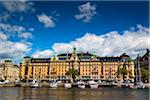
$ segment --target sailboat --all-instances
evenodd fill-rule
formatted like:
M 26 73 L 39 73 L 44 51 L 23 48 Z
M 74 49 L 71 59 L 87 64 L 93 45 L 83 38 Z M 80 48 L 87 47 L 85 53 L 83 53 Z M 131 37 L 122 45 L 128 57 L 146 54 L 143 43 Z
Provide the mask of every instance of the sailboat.
M 135 89 L 144 89 L 145 87 L 143 84 L 142 80 L 141 82 L 141 74 L 139 60 L 139 56 L 138 54 L 137 61 L 137 65 L 136 76 L 136 80 L 135 85 L 130 86 L 130 88 Z

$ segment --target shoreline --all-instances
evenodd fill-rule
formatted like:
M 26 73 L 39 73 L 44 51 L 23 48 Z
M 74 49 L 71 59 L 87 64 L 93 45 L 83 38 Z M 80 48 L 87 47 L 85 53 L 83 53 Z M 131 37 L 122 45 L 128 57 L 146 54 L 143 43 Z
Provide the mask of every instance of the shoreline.
M 0 87 L 30 87 L 30 83 L 26 83 L 22 82 L 23 83 L 15 83 L 17 84 L 13 83 L 0 84 Z M 98 88 L 108 87 L 111 88 L 130 88 L 128 87 L 124 87 L 119 84 L 113 84 L 115 85 L 109 84 L 99 84 Z M 50 87 L 49 83 L 40 83 L 40 87 L 49 87 L 50 89 Z M 144 83 L 145 89 L 150 89 L 150 83 Z M 59 83 L 58 87 L 63 87 L 64 85 L 64 83 L 60 84 Z M 88 84 L 84 85 L 87 87 L 85 88 L 90 88 L 90 85 Z M 72 84 L 73 87 L 78 87 L 78 85 L 76 84 Z

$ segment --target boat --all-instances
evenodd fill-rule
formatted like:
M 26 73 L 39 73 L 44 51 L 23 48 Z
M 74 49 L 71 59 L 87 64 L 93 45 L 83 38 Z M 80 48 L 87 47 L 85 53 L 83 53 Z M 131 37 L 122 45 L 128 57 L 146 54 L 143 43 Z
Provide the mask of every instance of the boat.
M 0 85 L 6 84 L 5 83 L 5 81 L 1 82 L 0 80 Z
M 79 82 L 77 83 L 79 88 L 80 88 L 84 89 L 85 87 L 85 82 L 81 81 L 77 81 Z
M 128 88 L 129 86 L 129 84 L 127 83 L 120 83 L 121 87 L 124 88 Z
M 70 83 L 66 83 L 64 84 L 65 88 L 71 88 L 72 86 L 72 84 Z
M 92 80 L 93 81 L 89 81 L 90 87 L 93 88 L 98 88 L 98 83 Z
M 39 87 L 39 81 L 35 80 L 33 80 L 30 85 L 30 87 L 35 88 Z
M 145 87 L 143 84 L 143 82 L 136 82 L 135 85 L 130 85 L 129 88 L 134 89 L 144 89 Z
M 54 81 L 50 83 L 50 87 L 53 88 L 57 88 L 58 87 L 58 83 L 55 81 Z
M 6 83 L 10 83 L 9 80 L 5 80 L 4 82 Z
M 144 82 L 136 82 L 135 88 L 136 87 L 138 89 L 144 89 L 145 87 L 143 83 Z

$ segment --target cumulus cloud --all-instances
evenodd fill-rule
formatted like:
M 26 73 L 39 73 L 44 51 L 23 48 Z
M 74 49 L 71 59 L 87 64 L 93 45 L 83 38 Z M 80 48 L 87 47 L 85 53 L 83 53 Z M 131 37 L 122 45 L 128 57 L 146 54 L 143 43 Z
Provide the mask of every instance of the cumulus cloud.
M 28 31 L 25 27 L 16 25 L 13 25 L 0 23 L 0 60 L 2 60 L 7 58 L 14 59 L 12 60 L 16 63 L 20 62 L 18 61 L 29 52 L 30 52 L 32 44 L 31 43 L 26 41 L 28 39 L 32 38 L 32 33 L 28 32 Z M 12 40 L 12 37 L 17 37 L 18 39 L 19 40 L 15 42 L 8 40 L 11 38 Z M 25 39 L 25 40 L 23 43 L 22 41 Z
M 91 21 L 93 17 L 97 14 L 96 10 L 96 6 L 95 5 L 91 5 L 90 2 L 87 2 L 87 3 L 79 6 L 78 9 L 80 12 L 79 14 L 75 15 L 75 17 L 77 20 L 81 20 L 86 23 Z
M 37 58 L 49 58 L 53 55 L 53 51 L 51 50 L 44 50 L 42 51 L 36 51 L 32 56 L 32 57 Z
M 10 12 L 22 12 L 33 11 L 36 9 L 32 8 L 33 3 L 32 2 L 22 1 L 3 1 L 1 2 L 5 9 Z
M 8 36 L 5 34 L 1 32 L 0 33 L 0 41 L 3 40 L 7 40 Z
M 37 17 L 39 21 L 40 22 L 44 24 L 46 26 L 44 27 L 49 27 L 50 28 L 55 27 L 55 24 L 53 19 L 52 16 L 48 16 L 45 14 L 40 14 L 42 15 L 37 15 Z
M 33 8 L 33 4 L 34 6 L 33 2 L 26 1 L 26 0 L 17 1 L 5 0 L 7 1 L 2 1 L 0 2 L 1 8 L 1 12 L 0 19 L 1 23 L 3 20 L 5 22 L 12 17 L 13 17 L 17 14 L 15 13 L 20 14 L 21 14 L 20 20 L 21 19 L 23 19 L 23 14 L 27 13 L 28 12 L 35 12 L 35 8 Z
M 73 41 L 71 41 L 68 43 L 56 43 L 52 46 L 53 50 L 56 54 L 59 54 L 68 52 L 72 52 L 74 46 L 76 46 L 78 52 L 86 52 L 95 53 L 100 56 L 118 56 L 122 54 L 122 53 L 126 53 L 132 57 L 138 56 L 136 55 L 145 49 L 148 48 L 150 49 L 150 43 L 149 45 L 150 35 L 150 29 L 146 27 L 139 25 L 137 25 L 137 27 L 127 30 L 124 31 L 120 33 L 116 31 L 109 32 L 105 34 L 101 35 L 97 35 L 92 33 L 84 33 L 86 34 L 82 37 L 78 38 Z M 45 57 L 43 56 L 48 54 L 47 53 L 42 53 L 45 54 L 41 56 Z
M 32 30 L 30 28 L 28 29 L 24 28 L 26 27 L 16 25 L 12 25 L 8 24 L 0 23 L 0 27 L 1 31 L 5 32 L 5 34 L 6 32 L 8 36 L 16 36 L 23 39 L 28 39 L 32 38 L 32 33 L 28 31 Z
M 12 59 L 16 62 L 18 62 L 18 60 L 19 60 L 28 53 L 31 49 L 31 43 L 27 42 L 13 42 L 8 40 L 2 41 L 0 39 L 1 44 L 0 45 L 0 60 L 6 59 L 7 58 L 11 58 Z
M 83 37 L 79 38 L 74 41 L 72 41 L 69 43 L 63 43 L 65 44 L 60 43 L 56 43 L 53 45 L 53 49 L 57 52 L 62 52 L 62 50 L 69 50 L 70 52 L 70 48 L 67 49 L 67 47 L 70 47 L 74 45 L 78 48 L 78 50 L 86 52 L 94 52 L 100 56 L 113 56 L 113 55 L 117 56 L 124 52 L 130 55 L 130 56 L 134 56 L 138 54 L 140 50 L 147 49 L 145 48 L 150 48 L 150 44 L 148 44 L 148 42 L 150 38 L 150 29 L 140 25 L 138 25 L 137 28 L 137 30 L 131 30 L 133 31 L 128 30 L 124 31 L 122 35 L 119 32 L 115 31 L 107 33 L 103 35 L 97 35 L 90 33 L 86 33 Z
M 25 32 L 18 35 L 21 39 L 22 38 L 27 39 L 32 38 L 32 34 L 28 32 Z

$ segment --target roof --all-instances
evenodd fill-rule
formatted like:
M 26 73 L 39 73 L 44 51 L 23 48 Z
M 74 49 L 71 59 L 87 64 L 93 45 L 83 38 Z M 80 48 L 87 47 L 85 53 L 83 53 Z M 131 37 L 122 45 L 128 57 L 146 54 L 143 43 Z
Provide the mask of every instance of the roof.
M 116 62 L 123 61 L 121 57 L 99 57 L 99 61 L 102 62 Z
M 39 63 L 49 63 L 50 62 L 50 58 L 31 58 L 31 63 L 36 63 L 34 62 Z

